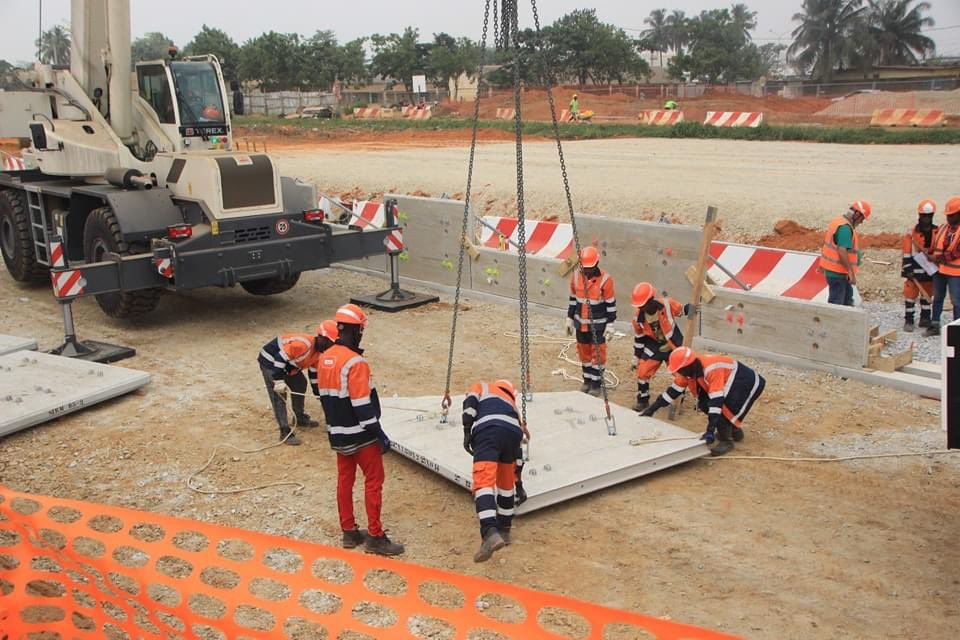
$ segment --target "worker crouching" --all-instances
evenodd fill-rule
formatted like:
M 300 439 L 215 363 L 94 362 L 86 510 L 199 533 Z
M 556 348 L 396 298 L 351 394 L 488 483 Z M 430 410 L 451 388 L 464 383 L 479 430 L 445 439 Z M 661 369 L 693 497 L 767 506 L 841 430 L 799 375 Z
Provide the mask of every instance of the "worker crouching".
M 515 489 L 518 457 L 524 436 L 530 437 L 525 426 L 521 424 L 516 406 L 516 389 L 509 380 L 498 380 L 492 383 L 478 382 L 469 389 L 463 404 L 463 447 L 473 458 L 472 488 L 480 526 L 481 544 L 474 556 L 474 562 L 485 562 L 494 552 L 511 543 L 511 529 L 515 503 Z
M 688 390 L 696 397 L 698 409 L 708 414 L 708 426 L 701 438 L 708 444 L 718 441 L 711 453 L 715 456 L 726 454 L 734 448 L 734 441 L 743 441 L 744 434 L 741 424 L 765 388 L 765 379 L 748 366 L 727 356 L 699 354 L 687 347 L 680 347 L 671 353 L 667 366 L 674 375 L 674 382 L 641 416 L 652 417 L 658 410 L 671 404 Z
M 655 296 L 656 290 L 652 284 L 642 281 L 636 285 L 632 293 L 631 304 L 637 311 L 633 321 L 634 335 L 634 364 L 637 376 L 637 391 L 636 402 L 632 408 L 636 411 L 644 411 L 649 405 L 649 386 L 652 378 L 674 350 L 682 345 L 684 339 L 676 320 L 682 315 L 688 315 L 692 308 L 690 304 L 684 305 L 669 297 L 659 298 Z
M 580 266 L 575 269 L 571 278 L 567 325 L 567 335 L 575 334 L 579 359 L 581 363 L 583 380 L 581 392 L 600 397 L 607 355 L 606 334 L 612 331 L 612 323 L 616 320 L 617 312 L 613 278 L 599 267 L 599 252 L 596 247 L 588 246 L 580 252 Z

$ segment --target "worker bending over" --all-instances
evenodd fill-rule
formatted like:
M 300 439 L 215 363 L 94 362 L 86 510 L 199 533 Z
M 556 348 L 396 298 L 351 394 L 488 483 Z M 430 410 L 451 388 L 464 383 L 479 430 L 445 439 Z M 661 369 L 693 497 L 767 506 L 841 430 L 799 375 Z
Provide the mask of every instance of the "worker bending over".
M 853 288 L 857 283 L 857 275 L 862 257 L 859 248 L 859 240 L 855 228 L 871 216 L 872 208 L 869 202 L 861 200 L 853 203 L 845 214 L 832 220 L 825 234 L 819 265 L 825 274 L 829 290 L 828 295 L 828 303 L 853 307 Z
M 940 321 L 946 296 L 948 292 L 953 306 L 953 320 L 960 319 L 960 196 L 949 199 L 944 210 L 947 222 L 938 229 L 930 256 L 931 260 L 937 265 L 938 271 L 934 276 L 934 296 L 931 325 L 925 335 L 940 335 Z
M 271 404 L 280 430 L 280 440 L 289 445 L 300 445 L 301 441 L 292 433 L 288 422 L 286 400 L 288 393 L 292 392 L 292 403 L 297 425 L 306 428 L 318 427 L 319 423 L 304 412 L 304 407 L 307 382 L 302 372 L 309 369 L 312 383 L 318 356 L 332 345 L 337 338 L 336 324 L 325 320 L 317 329 L 317 335 L 297 333 L 284 334 L 270 341 L 261 348 L 258 360 Z
M 317 386 L 326 419 L 329 442 L 337 457 L 337 501 L 344 548 L 353 548 L 363 543 L 367 552 L 390 556 L 402 554 L 405 547 L 388 539 L 381 522 L 382 492 L 384 480 L 383 454 L 389 450 L 390 442 L 380 424 L 381 409 L 377 393 L 371 379 L 371 372 L 360 345 L 366 323 L 366 315 L 357 305 L 348 304 L 339 308 L 335 317 L 339 334 L 338 341 L 319 357 L 317 369 Z M 355 519 L 353 505 L 353 490 L 357 466 L 363 471 L 365 486 L 364 493 L 368 530 L 360 530 Z
M 726 454 L 734 448 L 733 441 L 741 441 L 744 435 L 741 425 L 756 400 L 762 393 L 765 387 L 765 379 L 746 365 L 727 356 L 699 354 L 687 347 L 680 347 L 673 351 L 669 357 L 668 368 L 674 375 L 674 382 L 649 408 L 642 412 L 641 416 L 652 417 L 659 409 L 669 405 L 688 390 L 697 398 L 698 409 L 708 414 L 708 423 L 706 431 L 701 437 L 708 444 L 719 441 L 711 453 L 714 457 Z
M 918 298 L 920 303 L 920 313 L 919 324 L 921 328 L 931 326 L 931 301 L 933 297 L 933 273 L 936 273 L 936 266 L 926 255 L 931 251 L 938 227 L 933 222 L 936 206 L 933 200 L 926 199 L 920 202 L 917 209 L 918 223 L 907 230 L 902 240 L 902 261 L 901 276 L 904 280 L 903 292 L 905 309 L 904 322 L 904 331 L 913 332 L 915 328 L 915 311 Z
M 474 562 L 485 562 L 494 552 L 511 543 L 510 535 L 515 503 L 516 462 L 524 435 L 529 437 L 525 425 L 521 424 L 516 406 L 516 389 L 509 380 L 498 380 L 492 383 L 478 382 L 469 389 L 463 404 L 462 420 L 464 433 L 463 444 L 465 450 L 473 456 L 472 487 L 476 510 L 480 524 L 481 544 L 474 556 Z
M 581 363 L 583 380 L 581 392 L 600 397 L 607 355 L 606 334 L 613 331 L 611 325 L 616 319 L 617 312 L 613 278 L 599 267 L 599 252 L 596 247 L 588 246 L 580 251 L 580 266 L 575 268 L 571 278 L 567 325 L 567 335 L 575 334 L 579 359 Z
M 666 362 L 673 350 L 681 346 L 684 339 L 676 320 L 682 315 L 688 315 L 693 307 L 689 304 L 683 305 L 670 297 L 657 298 L 654 286 L 646 281 L 636 285 L 632 293 L 632 305 L 637 311 L 633 322 L 634 334 L 634 364 L 637 376 L 637 391 L 636 402 L 632 409 L 642 411 L 649 406 L 649 383 L 664 361 Z

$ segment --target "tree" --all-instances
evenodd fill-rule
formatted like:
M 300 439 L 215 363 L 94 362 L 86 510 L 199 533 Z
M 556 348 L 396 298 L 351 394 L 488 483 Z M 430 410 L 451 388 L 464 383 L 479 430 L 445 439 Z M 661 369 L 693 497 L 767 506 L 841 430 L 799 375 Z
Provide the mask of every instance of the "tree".
M 63 26 L 57 25 L 43 32 L 38 42 L 40 53 L 40 61 L 46 64 L 61 65 L 66 65 L 70 64 L 71 51 L 71 33 Z
M 690 77 L 712 83 L 720 82 L 727 83 L 739 80 L 754 80 L 766 72 L 761 50 L 751 42 L 749 30 L 745 31 L 745 25 L 752 24 L 748 18 L 744 23 L 744 17 L 754 15 L 742 5 L 735 5 L 734 9 L 739 6 L 745 10 L 740 19 L 735 19 L 732 11 L 727 9 L 704 11 L 688 21 L 689 41 L 688 51 L 677 54 L 668 66 L 670 75 L 675 78 Z
M 544 40 L 552 70 L 558 77 L 574 79 L 581 86 L 589 81 L 600 82 L 621 82 L 630 77 L 649 75 L 649 66 L 641 59 L 637 49 L 637 43 L 627 36 L 623 30 L 612 25 L 600 22 L 594 9 L 586 10 L 576 10 L 563 16 L 544 30 Z
M 918 2 L 912 7 L 914 0 L 869 0 L 869 30 L 876 42 L 877 64 L 881 65 L 904 64 L 916 64 L 919 57 L 924 58 L 935 53 L 935 44 L 933 40 L 923 35 L 921 30 L 934 26 L 934 19 L 923 14 L 931 9 L 930 2 Z
M 757 13 L 751 10 L 745 5 L 741 3 L 733 4 L 730 11 L 731 18 L 734 24 L 741 32 L 746 42 L 752 39 L 750 32 L 756 28 L 757 24 L 756 18 Z
M 809 71 L 813 77 L 826 82 L 831 81 L 835 67 L 843 68 L 844 60 L 849 60 L 855 49 L 854 40 L 851 36 L 863 19 L 865 10 L 862 0 L 804 0 L 802 7 L 803 11 L 793 15 L 793 22 L 801 23 L 791 32 L 794 39 L 788 50 L 788 57 L 798 69 L 804 72 Z
M 131 42 L 131 62 L 134 64 L 139 61 L 164 59 L 168 57 L 170 47 L 174 46 L 173 41 L 160 32 L 149 32 Z
M 271 31 L 246 41 L 241 49 L 238 73 L 241 80 L 257 82 L 262 90 L 271 91 L 299 89 L 309 82 L 308 75 L 305 71 L 305 57 L 299 34 L 292 33 L 284 34 Z
M 767 76 L 782 76 L 784 72 L 783 55 L 787 48 L 786 45 L 778 43 L 765 43 L 758 48 L 760 59 L 760 75 Z
M 358 83 L 368 78 L 364 45 L 367 38 L 358 38 L 347 43 L 339 48 L 335 62 L 336 70 L 335 78 L 344 83 Z
M 647 41 L 650 46 L 657 46 L 655 50 L 660 52 L 660 66 L 663 67 L 663 58 L 662 53 L 669 47 L 669 29 L 666 9 L 654 9 L 644 21 L 650 28 L 641 33 L 641 38 Z
M 673 10 L 666 20 L 666 34 L 668 46 L 676 53 L 682 52 L 684 47 L 689 43 L 689 30 L 688 19 L 684 11 L 678 10 Z
M 427 71 L 427 58 L 431 46 L 427 44 L 418 44 L 419 30 L 408 26 L 401 35 L 394 33 L 387 35 L 374 34 L 370 39 L 373 53 L 370 64 L 370 70 L 373 75 L 378 75 L 385 79 L 392 79 L 402 82 L 408 88 L 412 87 L 412 77 Z
M 479 50 L 469 38 L 455 39 L 445 33 L 434 34 L 434 42 L 429 52 L 427 61 L 431 78 L 435 86 L 445 89 L 450 86 L 450 81 L 459 78 L 461 74 L 471 74 L 476 71 L 479 54 Z M 455 84 L 453 99 L 458 99 L 458 88 Z
M 220 62 L 225 80 L 229 81 L 238 79 L 237 70 L 240 53 L 240 46 L 223 31 L 215 28 L 211 28 L 204 24 L 201 29 L 184 48 L 184 55 L 197 55 L 212 54 L 216 56 Z

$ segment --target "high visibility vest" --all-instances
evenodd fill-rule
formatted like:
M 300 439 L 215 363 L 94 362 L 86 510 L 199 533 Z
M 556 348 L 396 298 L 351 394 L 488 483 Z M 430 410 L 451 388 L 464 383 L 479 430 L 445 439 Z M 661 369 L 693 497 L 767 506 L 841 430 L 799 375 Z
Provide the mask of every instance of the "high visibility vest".
M 942 257 L 945 261 L 938 265 L 939 273 L 948 276 L 960 276 L 960 226 L 952 226 L 948 224 L 944 224 L 939 229 L 935 240 L 933 244 L 933 253 L 934 257 Z
M 915 254 L 928 252 L 932 248 L 937 236 L 938 226 L 933 224 L 929 243 L 927 243 L 925 234 L 919 230 L 918 226 L 914 226 L 907 229 L 902 239 L 902 266 L 904 270 L 911 273 L 913 278 L 925 281 L 929 281 L 930 277 L 920 264 L 915 261 L 913 257 Z
M 845 251 L 852 270 L 855 275 L 858 271 L 859 242 L 857 232 L 846 218 L 841 215 L 832 220 L 825 234 L 819 264 L 823 270 L 843 274 L 849 273 L 840 262 L 840 251 Z M 837 246 L 835 237 L 837 232 L 842 226 L 850 226 L 853 240 L 853 249 L 848 249 Z
M 380 423 L 381 409 L 377 392 L 372 382 L 370 368 L 359 349 L 355 350 L 340 344 L 335 344 L 320 355 L 317 365 L 317 391 L 324 411 L 331 448 L 341 454 L 349 455 L 376 442 L 381 428 Z
M 683 345 L 683 336 L 676 322 L 676 317 L 682 313 L 683 307 L 680 303 L 670 297 L 658 300 L 662 306 L 658 312 L 660 329 L 666 342 L 673 350 Z M 645 338 L 655 340 L 661 345 L 651 325 L 646 322 L 643 310 L 639 309 L 637 317 L 633 322 L 635 334 L 635 353 L 638 349 L 643 353 Z M 655 354 L 647 353 L 648 357 Z
M 573 318 L 579 332 L 591 332 L 591 325 L 595 325 L 601 334 L 607 323 L 615 321 L 617 312 L 613 278 L 601 270 L 600 276 L 588 280 L 585 287 L 580 270 L 576 269 L 571 279 L 570 286 L 570 298 L 568 316 Z
M 263 346 L 258 357 L 258 361 L 262 368 L 289 376 L 294 376 L 302 370 L 314 366 L 319 355 L 315 349 L 315 336 L 308 334 L 292 333 L 280 336 Z
M 485 382 L 478 382 L 469 389 L 463 404 L 463 422 L 465 429 L 469 429 L 471 434 L 489 426 L 501 426 L 520 431 L 519 415 L 514 400 L 498 388 L 492 387 Z

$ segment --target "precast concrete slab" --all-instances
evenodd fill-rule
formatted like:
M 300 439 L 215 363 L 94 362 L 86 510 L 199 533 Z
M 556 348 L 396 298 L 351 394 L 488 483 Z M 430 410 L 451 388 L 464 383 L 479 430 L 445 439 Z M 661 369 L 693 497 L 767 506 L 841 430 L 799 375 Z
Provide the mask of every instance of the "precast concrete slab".
M 518 513 L 530 512 L 708 455 L 709 450 L 696 434 L 669 423 L 652 418 L 641 418 L 635 411 L 610 403 L 617 435 L 609 436 L 602 400 L 577 392 L 534 393 L 533 400 L 527 403 L 527 417 L 531 436 L 529 460 L 524 467 L 523 482 L 529 499 L 518 509 Z M 441 423 L 440 396 L 383 398 L 382 403 L 382 423 L 397 452 L 466 489 L 471 489 L 472 457 L 462 448 L 461 396 L 454 397 L 447 423 Z
M 0 437 L 76 411 L 111 398 L 128 393 L 147 384 L 152 376 L 145 372 L 35 352 L 21 351 L 0 356 Z
M 0 355 L 25 350 L 37 350 L 37 343 L 34 339 L 5 335 L 0 334 Z

